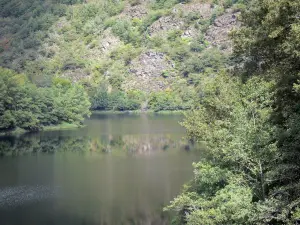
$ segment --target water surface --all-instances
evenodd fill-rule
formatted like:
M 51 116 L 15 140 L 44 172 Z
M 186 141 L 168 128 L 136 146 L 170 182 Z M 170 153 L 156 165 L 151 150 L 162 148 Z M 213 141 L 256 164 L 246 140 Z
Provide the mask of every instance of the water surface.
M 192 162 L 198 159 L 197 153 L 185 141 L 185 131 L 177 122 L 183 118 L 177 115 L 158 115 L 94 114 L 85 122 L 86 127 L 77 130 L 42 132 L 24 135 L 20 137 L 6 137 L 0 139 L 0 151 L 2 156 L 0 160 L 0 225 L 44 225 L 51 224 L 60 225 L 141 224 L 169 224 L 168 216 L 160 210 L 180 192 L 183 184 L 192 178 Z

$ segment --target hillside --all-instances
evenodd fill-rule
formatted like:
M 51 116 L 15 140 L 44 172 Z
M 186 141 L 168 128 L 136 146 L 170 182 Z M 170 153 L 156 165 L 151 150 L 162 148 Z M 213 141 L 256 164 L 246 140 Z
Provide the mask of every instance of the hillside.
M 81 126 L 84 119 L 90 115 L 90 110 L 119 110 L 166 111 L 187 110 L 181 125 L 186 129 L 187 139 L 192 145 L 200 144 L 201 157 L 195 157 L 194 178 L 184 186 L 182 192 L 163 210 L 176 212 L 171 224 L 205 225 L 210 224 L 300 224 L 300 218 L 300 71 L 300 1 L 280 0 L 214 0 L 208 1 L 184 0 L 128 0 L 27 0 L 0 0 L 0 55 L 0 134 L 22 129 L 26 131 L 52 130 L 56 127 Z M 129 137 L 118 143 L 123 146 L 131 146 L 132 152 L 139 152 L 140 145 Z M 111 150 L 111 146 L 92 141 L 89 146 L 99 147 L 105 152 Z M 158 148 L 166 151 L 157 138 L 151 138 Z M 129 122 L 128 127 L 138 127 L 142 125 Z M 148 143 L 144 141 L 142 149 L 147 150 Z M 31 149 L 40 150 L 43 143 Z M 90 130 L 99 138 L 100 133 Z M 152 122 L 146 122 L 148 128 Z M 178 159 L 178 168 L 182 165 Z M 174 170 L 176 177 L 179 170 Z M 153 133 L 160 132 L 157 128 Z
M 238 17 L 240 9 L 244 7 L 243 1 L 228 0 L 224 1 L 208 1 L 194 0 L 190 1 L 170 0 L 136 0 L 122 1 L 112 0 L 108 1 L 94 0 L 45 0 L 41 5 L 39 0 L 29 0 L 25 2 L 18 0 L 0 0 L 1 9 L 0 44 L 0 66 L 9 68 L 26 74 L 32 82 L 41 87 L 51 86 L 54 78 L 63 78 L 84 86 L 90 97 L 93 109 L 133 110 L 137 109 L 168 110 L 183 110 L 192 108 L 198 100 L 198 84 L 202 77 L 209 73 L 211 75 L 229 65 L 228 57 L 232 50 L 228 34 L 233 28 L 239 26 Z

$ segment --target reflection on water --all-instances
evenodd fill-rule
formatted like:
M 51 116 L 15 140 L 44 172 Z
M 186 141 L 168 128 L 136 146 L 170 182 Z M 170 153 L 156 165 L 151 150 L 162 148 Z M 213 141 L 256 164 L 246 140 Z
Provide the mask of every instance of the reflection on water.
M 45 138 L 45 137 L 38 139 L 34 136 L 24 136 L 20 138 L 7 138 L 0 140 L 0 156 L 19 156 L 29 154 L 45 153 L 47 154 L 59 152 L 66 152 L 89 153 L 95 152 L 102 153 L 109 153 L 115 155 L 126 155 L 149 154 L 153 154 L 157 151 L 166 151 L 169 149 L 180 149 L 188 151 L 189 147 L 187 141 L 178 136 L 175 138 L 174 136 L 165 134 L 152 134 L 151 136 L 147 135 L 128 135 L 118 136 L 111 135 L 107 136 L 103 136 L 99 138 L 83 136 L 84 137 L 51 137 L 51 139 Z
M 179 192 L 182 185 L 192 177 L 192 162 L 197 160 L 197 155 L 184 139 L 185 132 L 178 124 L 181 116 L 119 115 L 95 114 L 86 123 L 86 127 L 79 130 L 44 132 L 24 135 L 18 138 L 14 137 L 8 137 L 0 139 L 0 150 L 2 157 L 0 161 L 0 217 L 4 224 L 18 225 L 27 224 L 33 225 L 44 224 L 74 225 L 79 224 L 170 224 L 169 217 L 161 212 L 162 207 L 175 197 Z

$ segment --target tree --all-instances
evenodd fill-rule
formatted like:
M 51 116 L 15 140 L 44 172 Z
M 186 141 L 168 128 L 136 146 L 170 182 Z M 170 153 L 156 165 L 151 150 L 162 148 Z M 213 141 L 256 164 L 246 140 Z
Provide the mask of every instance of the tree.
M 0 115 L 1 125 L 1 130 L 9 130 L 18 127 L 28 130 L 35 130 L 39 128 L 39 121 L 37 117 L 39 110 L 33 103 L 33 97 L 35 93 L 36 89 L 27 84 L 28 81 L 25 75 L 17 74 L 9 70 L 0 68 L 1 97 L 0 101 L 1 109 Z
M 222 73 L 214 77 L 203 77 L 201 81 L 201 108 L 187 113 L 183 125 L 187 129 L 188 135 L 191 139 L 204 145 L 206 150 L 203 150 L 202 159 L 199 163 L 194 164 L 194 179 L 186 188 L 185 192 L 173 201 L 167 209 L 179 210 L 181 216 L 177 221 L 185 221 L 189 224 L 247 224 L 256 221 L 256 215 L 251 214 L 267 200 L 272 177 L 271 169 L 278 157 L 276 145 L 273 139 L 274 127 L 269 121 L 272 111 L 274 83 L 257 78 L 252 78 L 244 84 L 238 79 Z
M 276 138 L 281 157 L 277 164 L 273 169 L 277 179 L 274 178 L 272 195 L 276 197 L 279 206 L 273 208 L 269 207 L 267 213 L 272 215 L 273 221 L 284 223 L 293 222 L 291 218 L 292 213 L 296 208 L 300 201 L 300 189 L 299 184 L 300 176 L 299 157 L 300 159 L 299 139 L 300 127 L 299 125 L 300 113 L 299 109 L 300 99 L 298 84 L 300 72 L 300 23 L 299 19 L 300 1 L 281 0 L 275 1 L 262 0 L 262 1 L 255 0 L 251 2 L 249 9 L 242 14 L 242 19 L 243 25 L 241 29 L 237 30 L 232 34 L 234 42 L 234 52 L 236 57 L 243 66 L 241 71 L 246 75 L 245 78 L 258 74 L 267 78 L 275 79 L 276 83 L 276 92 L 275 101 L 273 107 L 275 109 L 272 116 L 272 122 L 277 128 L 277 135 L 273 137 Z
M 58 120 L 70 123 L 74 123 L 76 124 L 82 122 L 84 118 L 90 116 L 90 111 L 91 103 L 89 102 L 89 98 L 87 94 L 82 86 L 73 84 L 63 81 L 62 81 L 52 88 L 54 93 L 54 101 L 55 115 L 60 119 Z
M 80 85 L 74 85 L 63 79 L 54 79 L 54 86 L 51 88 L 38 88 L 29 82 L 25 75 L 19 74 L 7 69 L 0 68 L 0 88 L 1 92 L 0 97 L 0 130 L 5 131 L 9 131 L 18 128 L 20 128 L 31 131 L 39 130 L 44 126 L 60 124 L 64 122 L 73 123 L 77 124 L 84 120 L 84 118 L 90 115 L 89 109 L 90 105 L 87 94 Z

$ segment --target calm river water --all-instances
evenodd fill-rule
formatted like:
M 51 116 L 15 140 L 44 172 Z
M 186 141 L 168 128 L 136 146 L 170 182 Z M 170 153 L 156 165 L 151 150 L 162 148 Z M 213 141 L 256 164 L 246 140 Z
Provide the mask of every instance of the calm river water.
M 126 115 L 94 114 L 85 122 L 86 127 L 77 130 L 67 131 L 49 131 L 23 135 L 19 137 L 0 138 L 0 225 L 89 225 L 150 224 L 170 224 L 169 215 L 162 213 L 162 207 L 168 204 L 180 191 L 183 184 L 192 178 L 192 162 L 199 159 L 198 154 L 184 141 L 185 131 L 178 123 L 183 117 L 172 115 Z

